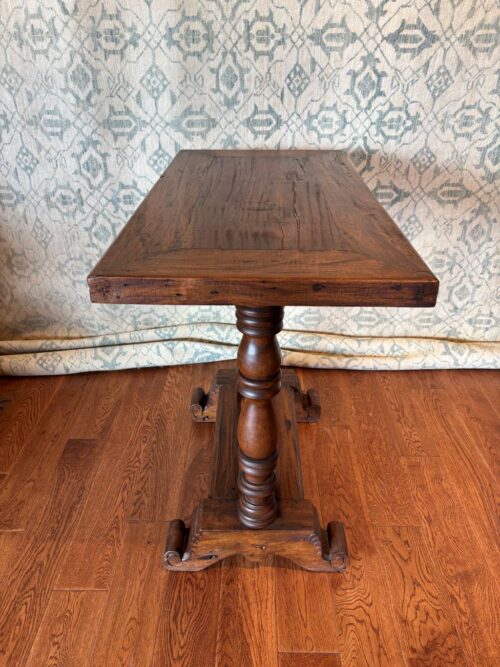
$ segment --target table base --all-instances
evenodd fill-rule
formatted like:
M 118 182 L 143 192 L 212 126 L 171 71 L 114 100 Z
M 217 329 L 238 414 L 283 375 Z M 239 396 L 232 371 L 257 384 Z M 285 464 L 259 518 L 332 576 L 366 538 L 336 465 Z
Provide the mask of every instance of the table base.
M 240 400 L 236 387 L 237 371 L 224 369 L 218 372 L 209 392 L 195 389 L 191 403 L 191 416 L 197 421 L 215 421 L 215 452 L 208 498 L 198 504 L 187 526 L 180 518 L 170 523 L 164 560 L 166 569 L 173 571 L 200 571 L 229 556 L 242 555 L 253 561 L 259 561 L 271 555 L 281 556 L 310 571 L 344 572 L 348 564 L 348 554 L 343 523 L 331 521 L 325 529 L 321 528 L 317 512 L 313 504 L 304 497 L 296 423 L 319 421 L 320 407 L 317 394 L 312 390 L 304 393 L 294 370 L 282 369 L 282 390 L 273 398 L 278 430 L 278 517 L 265 529 L 246 529 L 238 519 L 238 488 L 237 428 Z

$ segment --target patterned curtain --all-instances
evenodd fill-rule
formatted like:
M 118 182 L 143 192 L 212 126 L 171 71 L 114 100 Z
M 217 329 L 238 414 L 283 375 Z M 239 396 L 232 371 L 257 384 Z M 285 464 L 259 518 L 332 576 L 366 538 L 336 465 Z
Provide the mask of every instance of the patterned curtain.
M 180 148 L 333 148 L 346 150 L 360 175 L 442 281 L 436 309 L 338 308 L 288 308 L 282 340 L 286 363 L 313 366 L 375 369 L 489 367 L 499 366 L 499 274 L 498 177 L 500 158 L 498 101 L 500 89 L 498 50 L 500 20 L 495 0 L 414 0 L 406 4 L 384 0 L 289 0 L 285 2 L 242 0 L 96 0 L 0 0 L 0 374 L 52 374 L 207 361 L 235 357 L 238 339 L 232 307 L 190 307 L 102 306 L 89 303 L 86 275 Z

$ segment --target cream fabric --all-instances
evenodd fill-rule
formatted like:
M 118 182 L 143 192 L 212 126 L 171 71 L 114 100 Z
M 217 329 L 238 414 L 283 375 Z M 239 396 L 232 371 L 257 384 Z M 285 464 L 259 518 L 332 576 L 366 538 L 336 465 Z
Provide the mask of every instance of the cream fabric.
M 499 365 L 498 173 L 499 169 L 498 96 L 499 15 L 494 0 L 396 3 L 385 0 L 293 0 L 285 3 L 244 0 L 204 0 L 180 3 L 162 0 L 108 1 L 44 0 L 19 3 L 0 0 L 0 338 L 0 373 L 16 375 L 62 373 L 199 362 L 234 357 L 239 336 L 234 326 L 234 310 L 227 307 L 191 307 L 103 306 L 90 304 L 85 277 L 178 150 L 191 147 L 339 148 L 348 152 L 357 171 L 442 281 L 436 309 L 287 308 L 282 344 L 286 364 L 367 369 L 494 367 Z

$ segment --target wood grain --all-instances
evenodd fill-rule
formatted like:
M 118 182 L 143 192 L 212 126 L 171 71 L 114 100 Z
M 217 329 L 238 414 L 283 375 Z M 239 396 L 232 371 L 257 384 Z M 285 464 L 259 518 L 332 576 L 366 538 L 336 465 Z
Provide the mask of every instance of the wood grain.
M 366 305 L 433 306 L 437 297 L 438 281 L 365 185 L 344 154 L 334 151 L 198 151 L 189 150 L 177 155 L 88 278 L 92 301 L 112 303 L 161 303 L 232 304 L 247 303 L 250 293 L 253 305 Z
M 260 565 L 250 564 L 238 557 L 222 563 L 221 595 L 219 604 L 216 665 L 222 667 L 256 667 L 263 665 L 270 667 L 277 667 L 277 635 L 275 598 L 276 594 L 276 577 L 272 562 Z
M 278 634 L 278 648 L 280 653 L 297 652 L 315 652 L 322 653 L 335 652 L 339 649 L 336 628 L 336 617 L 333 599 L 330 574 L 310 573 L 283 560 L 277 558 L 276 579 L 276 599 Z M 295 430 L 290 428 L 286 416 L 295 413 L 293 392 L 285 389 L 276 398 L 276 407 L 280 448 L 280 480 L 285 478 L 287 486 L 280 486 L 280 498 L 298 498 L 304 491 L 301 465 L 299 470 L 300 478 L 294 480 L 294 475 L 289 473 L 285 474 L 285 466 L 297 471 L 296 460 L 281 456 L 281 451 L 292 452 L 300 448 Z M 306 488 L 306 498 L 312 498 L 319 508 L 317 486 L 309 484 Z M 312 442 L 318 425 L 308 424 L 305 443 Z M 310 469 L 307 463 L 304 467 L 307 475 Z M 302 454 L 308 455 L 302 447 Z M 290 442 L 285 448 L 285 440 Z
M 29 435 L 52 399 L 61 382 L 61 378 L 56 376 L 28 379 L 10 378 L 4 382 L 6 386 L 2 394 L 3 398 L 8 397 L 4 409 L 0 411 L 0 431 L 2 435 L 0 446 L 0 472 L 7 472 L 18 454 L 27 441 Z
M 409 494 L 410 483 L 393 444 L 394 436 L 391 421 L 387 416 L 387 405 L 378 391 L 366 392 L 367 375 L 357 373 L 353 378 L 339 374 L 337 390 L 339 394 L 350 395 L 352 415 L 355 423 L 354 432 L 356 437 L 352 441 L 351 453 L 362 501 L 368 515 L 369 522 L 375 525 L 418 525 L 418 519 Z
M 161 617 L 161 605 L 165 582 L 165 577 L 162 571 L 162 553 L 166 524 L 161 522 L 135 522 L 127 524 L 123 544 L 112 587 L 100 627 L 92 662 L 96 665 L 150 665 L 153 657 L 156 629 Z
M 44 666 L 71 667 L 75 665 L 79 667 L 92 667 L 95 663 L 92 659 L 96 637 L 107 597 L 107 593 L 102 591 L 53 591 L 50 595 L 47 606 L 25 667 L 40 667 Z
M 185 471 L 182 471 L 182 480 L 175 510 L 171 516 L 182 514 L 185 518 L 190 517 L 198 502 L 208 495 L 214 449 L 213 436 L 214 430 L 212 425 L 202 425 L 192 423 L 189 432 L 189 445 Z
M 416 527 L 388 527 L 373 528 L 377 539 L 385 557 L 383 561 L 387 576 L 387 585 L 394 612 L 399 623 L 401 639 L 406 658 L 411 665 L 424 667 L 466 664 L 466 659 L 453 620 L 450 602 L 446 594 L 437 562 L 423 540 L 421 530 Z
M 216 376 L 218 384 L 218 393 L 213 444 L 213 462 L 210 476 L 209 497 L 214 498 L 229 498 L 233 499 L 237 497 L 237 477 L 238 471 L 237 448 L 237 428 L 239 413 L 239 396 L 236 390 L 237 370 L 223 372 L 219 371 Z M 228 415 L 227 419 L 222 419 L 222 414 Z
M 127 377 L 126 400 L 119 405 L 113 424 L 107 435 L 105 445 L 106 456 L 97 473 L 95 487 L 82 512 L 77 530 L 68 547 L 66 558 L 60 568 L 57 583 L 57 589 L 105 589 L 109 588 L 123 538 L 127 513 L 134 482 L 140 468 L 141 450 L 146 444 L 148 435 L 152 437 L 151 414 L 160 398 L 166 375 L 159 369 L 149 369 L 149 372 L 131 382 L 131 378 Z M 94 548 L 97 543 L 100 549 Z
M 100 436 L 105 437 L 108 428 L 112 422 L 117 405 L 117 397 L 123 387 L 122 376 L 115 374 L 107 380 L 99 373 L 81 376 L 76 375 L 70 376 L 60 385 L 53 398 L 50 409 L 45 410 L 38 423 L 36 428 L 28 437 L 23 455 L 15 461 L 4 483 L 0 487 L 0 530 L 21 530 L 36 522 L 47 503 L 51 487 L 46 483 L 51 477 L 68 439 L 93 439 Z
M 337 630 L 338 617 L 336 613 L 333 593 L 335 584 L 330 574 L 308 572 L 285 561 L 277 558 L 276 577 L 276 599 L 278 634 L 278 648 L 280 652 L 339 652 L 339 642 Z
M 357 374 L 338 372 L 331 379 L 321 373 L 314 383 L 321 397 L 330 394 L 335 396 L 335 401 L 323 401 L 321 422 L 316 426 L 313 440 L 307 449 L 303 448 L 306 489 L 317 495 L 323 519 L 338 519 L 345 522 L 350 553 L 350 568 L 343 577 L 331 582 L 337 649 L 341 651 L 343 665 L 355 667 L 362 665 L 404 665 L 404 660 L 393 619 L 387 608 L 387 593 L 382 561 L 377 551 L 369 517 L 355 470 L 353 458 L 355 450 L 363 444 L 358 417 L 354 411 L 352 396 L 353 392 L 342 388 L 342 383 L 350 379 L 355 380 Z M 301 437 L 307 438 L 304 425 L 299 432 Z M 369 418 L 362 415 L 361 420 L 365 421 Z
M 264 664 L 260 653 L 270 665 L 341 664 L 345 667 L 382 665 L 404 667 L 453 664 L 468 667 L 497 667 L 500 598 L 497 585 L 498 566 L 495 457 L 500 426 L 495 400 L 500 374 L 483 371 L 354 373 L 347 371 L 301 371 L 302 385 L 318 389 L 323 410 L 319 424 L 298 424 L 305 496 L 320 504 L 322 522 L 338 518 L 346 524 L 351 561 L 348 572 L 317 586 L 318 575 L 283 567 L 285 561 L 247 568 L 235 561 L 197 573 L 170 573 L 162 570 L 161 556 L 168 525 L 141 519 L 193 508 L 208 492 L 215 425 L 191 422 L 188 414 L 190 390 L 195 384 L 207 387 L 220 364 L 174 369 L 154 369 L 64 377 L 45 410 L 34 423 L 0 486 L 0 515 L 6 517 L 19 502 L 13 530 L 0 531 L 0 663 L 15 667 L 26 664 L 103 664 L 97 655 L 104 655 L 105 664 L 203 665 Z M 66 550 L 75 548 L 79 534 L 85 543 L 82 552 L 93 558 L 89 572 L 101 565 L 109 590 L 53 591 L 61 572 L 67 577 Z M 376 420 L 376 439 L 395 463 L 394 474 L 406 481 L 399 491 L 383 461 L 374 466 L 366 433 Z M 400 504 L 414 525 L 389 524 L 395 517 L 383 507 L 373 469 L 388 477 L 388 501 Z M 165 426 L 166 400 L 179 412 L 183 442 Z M 161 454 L 152 441 L 165 427 L 166 447 L 186 447 L 186 452 Z M 66 450 L 67 437 L 93 435 L 94 444 Z M 126 521 L 140 488 L 145 489 L 145 499 L 131 523 Z M 13 394 L 9 378 L 0 378 L 0 395 Z M 19 383 L 16 400 L 22 401 L 31 379 Z M 162 489 L 175 488 L 174 498 L 162 501 Z M 143 405 L 138 395 L 152 385 Z M 94 533 L 87 523 L 91 517 L 97 522 Z M 90 511 L 95 493 L 97 512 Z M 155 471 L 154 461 L 167 468 Z
M 276 335 L 282 330 L 284 309 L 278 306 L 260 308 L 236 306 L 237 329 L 242 333 L 237 355 L 238 378 L 236 388 L 241 398 L 237 431 L 239 473 L 237 479 L 238 497 L 238 520 L 244 526 L 251 529 L 262 529 L 267 527 L 277 518 L 278 506 L 276 491 L 277 431 L 273 399 L 281 390 L 281 353 Z
M 155 667 L 163 667 L 168 664 L 180 667 L 191 667 L 191 665 L 200 665 L 211 667 L 215 664 L 215 655 L 217 644 L 217 624 L 220 593 L 221 568 L 217 566 L 197 573 L 176 573 L 164 572 L 162 576 L 166 578 L 165 594 L 161 607 L 158 611 L 158 630 L 154 648 L 153 660 L 151 664 Z
M 418 389 L 413 385 L 417 383 L 405 381 L 401 384 L 399 373 L 378 373 L 374 380 L 379 396 L 379 405 L 384 404 L 384 413 L 391 412 L 391 418 L 386 420 L 386 428 L 392 429 L 388 435 L 396 456 L 431 457 L 439 455 L 439 447 L 432 430 L 419 428 L 422 418 L 423 407 L 418 398 Z M 400 392 L 404 388 L 407 400 L 401 401 Z M 411 380 L 412 371 L 408 371 L 408 379 Z
M 311 653 L 279 653 L 279 667 L 342 667 L 341 658 L 339 654 Z
M 417 399 L 422 408 L 422 414 L 426 415 L 421 427 L 423 432 L 427 432 L 429 438 L 433 437 L 438 442 L 445 440 L 449 445 L 441 450 L 441 458 L 453 485 L 460 492 L 462 509 L 473 531 L 481 542 L 483 555 L 491 574 L 498 569 L 498 557 L 497 500 L 499 496 L 499 483 L 494 471 L 479 453 L 474 438 L 462 418 L 462 413 L 455 410 L 454 401 L 449 399 L 451 387 L 447 387 L 448 383 L 441 384 L 440 375 L 429 377 L 422 373 L 415 377 L 414 385 L 417 390 Z M 481 408 L 476 408 L 479 416 L 483 410 L 489 411 L 489 405 L 479 401 Z M 499 431 L 497 427 L 490 437 L 496 437 Z
M 277 426 L 277 437 L 279 453 L 277 474 L 280 498 L 287 499 L 303 498 L 304 494 L 302 468 L 300 460 L 300 447 L 296 429 L 293 425 L 296 421 L 295 396 L 294 391 L 290 385 L 290 374 L 283 368 L 282 377 L 282 390 L 274 399 L 274 408 Z
M 461 507 L 460 497 L 447 475 L 441 460 L 437 458 L 414 457 L 403 460 L 414 482 L 412 496 L 421 517 L 422 530 L 435 555 L 444 586 L 450 596 L 452 616 L 468 659 L 473 662 L 477 655 L 500 659 L 500 652 L 497 641 L 500 634 L 500 609 L 495 603 L 500 597 L 497 577 L 488 570 L 481 552 L 481 548 Z M 490 613 L 481 624 L 477 622 L 484 608 L 491 609 Z M 435 495 L 434 489 L 440 489 L 439 497 Z
M 9 567 L 12 560 L 16 558 L 23 541 L 24 537 L 23 531 L 0 531 L 0 584 Z
M 192 383 L 196 382 L 197 371 L 195 366 L 191 378 L 178 368 L 172 367 L 155 395 L 149 395 L 144 402 L 144 409 L 149 411 L 148 422 L 141 434 L 141 457 L 137 464 L 137 473 L 134 477 L 127 514 L 129 520 L 151 521 L 156 520 L 166 521 L 175 513 L 183 477 L 179 472 L 185 469 L 188 448 L 184 444 L 190 442 L 192 421 L 188 416 L 186 405 L 186 398 L 190 393 Z M 163 470 L 165 475 L 158 475 L 157 470 Z M 160 379 L 163 374 L 154 377 Z
M 211 566 L 230 556 L 243 555 L 252 561 L 260 561 L 272 555 L 284 557 L 310 571 L 332 572 L 345 570 L 348 558 L 344 529 L 340 521 L 328 525 L 328 533 L 320 526 L 316 510 L 311 502 L 303 500 L 296 433 L 295 406 L 298 384 L 295 373 L 288 371 L 287 387 L 282 393 L 292 411 L 279 414 L 280 430 L 274 414 L 273 398 L 280 392 L 279 350 L 274 335 L 281 325 L 281 308 L 256 309 L 238 308 L 238 328 L 245 334 L 238 355 L 238 374 L 233 374 L 230 382 L 241 397 L 241 405 L 224 403 L 223 408 L 233 407 L 235 415 L 221 414 L 222 403 L 217 406 L 217 418 L 222 417 L 223 428 L 216 428 L 214 473 L 220 480 L 211 483 L 211 488 L 220 488 L 222 497 L 203 499 L 187 523 L 180 517 L 171 522 L 165 550 L 165 567 L 171 571 L 199 571 Z M 280 481 L 282 487 L 278 517 L 266 530 L 278 509 L 275 500 L 276 479 L 274 474 L 279 429 L 284 435 L 280 443 L 282 458 Z M 231 469 L 234 475 L 234 453 L 236 439 L 239 444 L 238 457 L 240 472 L 237 481 L 240 497 L 233 499 L 235 475 L 230 481 L 227 473 Z M 195 403 L 203 402 L 204 390 L 196 390 Z M 226 378 L 217 373 L 216 385 L 222 388 Z M 264 358 L 269 364 L 261 369 L 259 349 L 263 351 Z M 237 439 L 234 436 L 234 424 L 239 410 Z M 308 415 L 307 406 L 301 403 L 303 417 Z M 284 401 L 277 401 L 277 405 L 286 406 Z M 297 467 L 289 471 L 291 462 Z M 288 492 L 293 498 L 285 498 Z
M 193 573 L 162 572 L 165 586 L 154 649 L 152 664 L 156 667 L 171 665 L 186 667 L 193 665 L 214 666 L 217 641 L 217 624 L 221 585 L 221 566 L 216 566 L 205 571 Z M 174 474 L 179 476 L 181 484 L 173 517 L 185 512 L 184 519 L 188 517 L 202 498 L 208 495 L 213 448 L 214 425 L 193 422 L 187 413 L 188 401 L 184 402 L 186 424 L 190 424 L 190 435 L 185 444 L 186 452 L 185 467 L 183 471 L 177 467 Z M 206 367 L 190 367 L 188 372 L 183 368 L 184 377 L 191 378 L 192 386 L 209 385 L 214 366 L 209 365 L 209 373 Z M 166 530 L 162 539 L 168 534 Z
M 494 495 L 498 493 L 498 481 L 495 475 L 498 434 L 498 416 L 488 398 L 498 389 L 498 373 L 461 371 L 456 382 L 457 373 L 447 371 L 429 376 L 418 372 L 412 378 L 411 399 L 405 402 L 405 430 L 419 434 L 420 447 L 416 448 L 407 439 L 399 441 L 400 451 L 407 455 L 401 460 L 409 472 L 408 478 L 412 480 L 412 499 L 421 517 L 421 525 L 434 552 L 444 585 L 450 595 L 453 618 L 469 661 L 497 659 L 499 654 L 496 639 L 500 633 L 498 608 L 490 603 L 500 597 L 495 573 L 499 563 L 493 536 L 495 521 Z M 383 389 L 397 415 L 401 408 L 400 391 L 404 391 L 404 376 L 397 374 L 384 374 Z M 492 609 L 485 622 L 476 623 L 483 607 Z M 477 520 L 482 521 L 487 533 L 477 531 Z M 469 475 L 473 470 L 478 481 L 473 484 Z M 442 442 L 448 442 L 450 446 L 442 447 Z M 477 410 L 478 400 L 483 409 Z M 476 487 L 481 492 L 474 494 Z
M 375 664 L 388 666 L 404 664 L 392 617 L 386 606 L 386 584 L 381 575 L 382 561 L 377 552 L 370 525 L 356 486 L 356 476 L 348 455 L 353 443 L 349 432 L 344 432 L 341 444 L 336 444 L 326 457 L 321 457 L 321 469 L 326 472 L 319 479 L 320 499 L 322 515 L 341 519 L 351 528 L 346 530 L 350 553 L 350 568 L 344 577 L 331 583 L 335 617 L 337 647 L 346 666 L 371 665 Z M 318 438 L 326 433 L 320 431 Z
M 0 659 L 10 667 L 25 664 L 45 610 L 57 571 L 60 566 L 68 540 L 74 531 L 81 505 L 89 491 L 99 459 L 99 450 L 95 440 L 68 440 L 57 464 L 48 500 L 33 530 L 25 535 L 17 558 L 11 561 L 4 580 L 9 584 L 0 591 Z
M 453 415 L 463 424 L 465 429 L 471 434 L 477 454 L 485 460 L 486 465 L 493 473 L 496 480 L 500 480 L 500 433 L 497 428 L 498 409 L 496 404 L 500 391 L 500 374 L 493 371 L 478 371 L 477 376 L 465 374 L 463 388 L 452 381 L 451 376 L 448 382 L 442 377 L 440 384 L 442 393 L 449 389 L 453 398 Z M 474 410 L 473 401 L 480 397 L 486 407 L 480 415 Z M 473 381 L 469 382 L 469 376 Z M 446 371 L 450 375 L 451 371 Z
M 27 438 L 24 454 L 13 465 L 4 483 L 0 488 L 0 530 L 22 530 L 32 516 L 36 520 L 36 515 L 44 505 L 44 501 L 49 491 L 44 481 L 50 478 L 69 436 L 68 427 L 77 411 L 79 402 L 82 406 L 88 401 L 83 393 L 92 383 L 90 376 L 79 378 L 75 376 L 66 382 L 54 398 L 54 409 L 45 411 L 32 436 Z

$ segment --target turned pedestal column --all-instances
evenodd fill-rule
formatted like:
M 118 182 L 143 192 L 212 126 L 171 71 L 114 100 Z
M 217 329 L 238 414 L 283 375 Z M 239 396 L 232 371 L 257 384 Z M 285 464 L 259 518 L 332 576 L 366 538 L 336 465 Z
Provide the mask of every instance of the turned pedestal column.
M 276 482 L 275 470 L 277 459 L 277 429 L 272 399 L 281 389 L 281 354 L 276 336 L 282 329 L 283 307 L 238 307 L 236 311 L 238 329 L 243 335 L 239 348 L 237 360 L 238 370 L 237 390 L 242 398 L 238 426 L 238 456 L 239 468 L 238 487 L 239 493 L 238 516 L 241 523 L 248 528 L 260 529 L 270 525 L 277 515 Z

